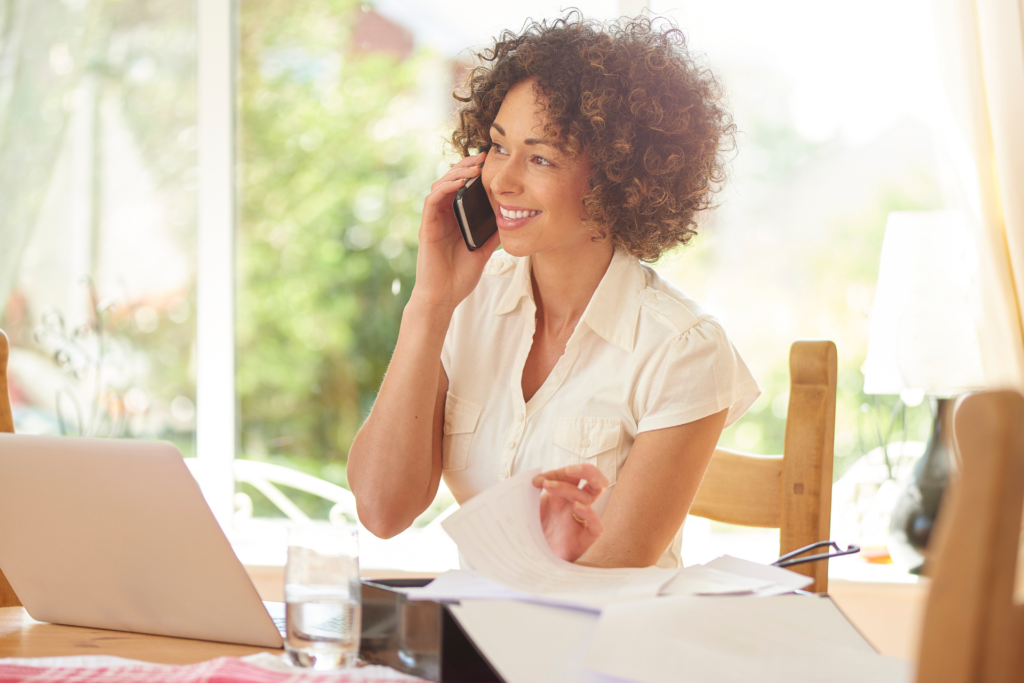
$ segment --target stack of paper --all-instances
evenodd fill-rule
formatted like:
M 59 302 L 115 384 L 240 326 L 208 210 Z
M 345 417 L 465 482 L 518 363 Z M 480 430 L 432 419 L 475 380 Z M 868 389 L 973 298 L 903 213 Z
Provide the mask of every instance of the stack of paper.
M 841 683 L 870 680 L 885 683 L 910 681 L 910 663 L 877 655 L 828 598 L 809 595 L 784 595 L 807 585 L 811 579 L 793 572 L 728 557 L 679 571 L 662 569 L 600 569 L 579 566 L 560 559 L 550 550 L 539 521 L 540 490 L 532 485 L 538 470 L 520 473 L 472 499 L 442 524 L 476 571 L 447 572 L 425 588 L 408 590 L 409 598 L 461 602 L 449 608 L 483 654 L 508 683 L 639 681 L 649 683 L 685 680 L 694 682 L 803 681 Z
M 456 602 L 463 600 L 527 600 L 534 596 L 506 587 L 490 579 L 482 573 L 474 570 L 451 570 L 442 574 L 422 588 L 409 588 L 401 589 L 408 599 L 415 601 Z
M 814 581 L 811 578 L 779 567 L 764 565 L 724 555 L 704 565 L 694 566 L 679 570 L 675 578 L 663 587 L 660 595 L 757 595 L 762 597 L 789 593 L 805 587 Z
M 531 483 L 540 469 L 521 473 L 472 498 L 442 524 L 473 568 L 502 586 L 549 603 L 595 609 L 619 600 L 653 596 L 676 575 L 677 570 L 656 568 L 630 569 L 606 569 L 580 566 L 561 559 L 549 548 L 539 517 L 541 491 Z
M 680 681 L 727 683 L 783 683 L 821 681 L 840 683 L 870 681 L 878 683 L 910 680 L 910 662 L 878 655 L 827 597 L 792 595 L 765 599 L 758 597 L 711 598 L 687 597 L 667 597 L 610 605 L 601 615 L 594 630 L 583 665 L 590 670 L 643 683 L 666 683 Z
M 599 611 L 604 606 L 618 601 L 659 595 L 702 595 L 743 594 L 774 595 L 791 592 L 810 583 L 811 579 L 793 572 L 733 558 L 724 557 L 702 566 L 682 570 L 650 568 L 640 569 L 603 569 L 580 566 L 557 557 L 548 545 L 540 523 L 539 512 L 541 491 L 531 483 L 540 470 L 532 470 L 515 476 L 473 498 L 442 524 L 474 569 L 447 572 L 425 588 L 408 590 L 410 600 L 455 601 L 469 599 L 517 599 Z
M 661 598 L 623 602 L 608 607 L 600 614 L 515 601 L 466 601 L 449 609 L 506 683 L 620 683 L 625 680 L 646 683 L 678 682 L 697 683 L 796 683 L 910 683 L 913 679 L 911 662 L 877 655 L 828 598 L 802 595 L 769 598 L 745 597 Z

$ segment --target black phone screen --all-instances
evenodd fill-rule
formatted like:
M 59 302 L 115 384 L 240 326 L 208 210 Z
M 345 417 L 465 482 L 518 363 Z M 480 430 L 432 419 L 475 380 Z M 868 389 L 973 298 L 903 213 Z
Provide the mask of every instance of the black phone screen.
M 477 176 L 468 180 L 465 186 L 460 188 L 453 203 L 453 209 L 461 231 L 468 248 L 471 252 L 483 245 L 497 229 L 496 219 L 481 178 Z

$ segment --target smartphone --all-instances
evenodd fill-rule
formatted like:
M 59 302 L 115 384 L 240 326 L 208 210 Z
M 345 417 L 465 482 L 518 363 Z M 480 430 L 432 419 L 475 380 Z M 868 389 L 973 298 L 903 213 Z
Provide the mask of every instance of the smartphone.
M 459 189 L 453 202 L 453 209 L 461 231 L 469 251 L 474 251 L 485 243 L 497 229 L 496 219 L 480 175 L 469 179 L 463 187 Z

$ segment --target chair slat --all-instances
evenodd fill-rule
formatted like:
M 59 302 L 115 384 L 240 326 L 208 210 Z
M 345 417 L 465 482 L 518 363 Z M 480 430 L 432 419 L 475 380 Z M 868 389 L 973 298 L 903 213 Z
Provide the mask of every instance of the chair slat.
M 7 364 L 9 356 L 9 345 L 7 335 L 0 329 L 0 432 L 14 433 L 12 410 L 8 391 L 7 374 Z M 18 606 L 21 604 L 12 588 L 0 568 L 0 607 Z
M 796 341 L 790 349 L 790 393 L 785 435 L 780 544 L 780 555 L 819 541 L 830 539 L 832 478 L 833 470 L 835 410 L 837 379 L 837 352 L 835 344 L 830 341 Z M 790 569 L 814 579 L 813 591 L 828 592 L 828 560 L 794 566 Z
M 719 448 L 715 452 L 702 481 L 690 510 L 690 514 L 724 523 L 748 526 L 779 528 L 781 521 L 783 456 L 757 456 Z
M 7 369 L 9 354 L 9 343 L 6 334 L 0 329 L 0 432 L 10 433 L 14 433 L 14 429 L 12 409 L 8 390 Z

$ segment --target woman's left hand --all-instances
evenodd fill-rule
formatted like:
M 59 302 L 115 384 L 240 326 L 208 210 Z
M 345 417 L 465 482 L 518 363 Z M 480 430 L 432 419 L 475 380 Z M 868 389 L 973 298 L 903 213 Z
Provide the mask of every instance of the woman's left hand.
M 541 522 L 548 544 L 557 555 L 566 561 L 574 562 L 604 533 L 601 519 L 591 506 L 607 488 L 608 480 L 595 466 L 588 464 L 577 464 L 543 473 L 533 479 L 533 485 L 544 490 L 541 497 Z M 584 480 L 586 484 L 580 489 L 579 484 Z

